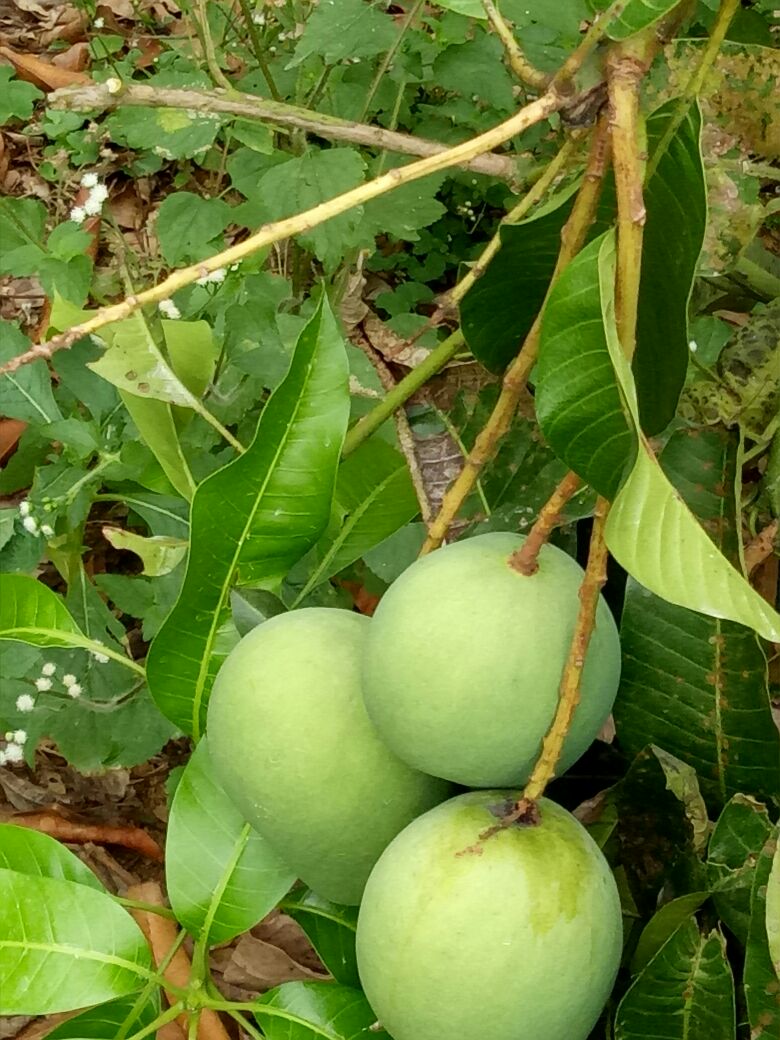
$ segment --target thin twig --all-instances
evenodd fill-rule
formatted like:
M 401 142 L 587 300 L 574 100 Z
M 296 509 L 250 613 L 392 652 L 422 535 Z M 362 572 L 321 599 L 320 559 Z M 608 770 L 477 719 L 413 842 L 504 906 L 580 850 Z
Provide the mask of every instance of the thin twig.
M 407 13 L 393 43 L 378 66 L 362 108 L 360 120 L 364 120 L 369 112 L 371 104 L 382 81 L 389 69 L 408 30 L 411 26 L 424 4 L 426 0 L 416 0 Z
M 610 503 L 600 497 L 596 504 L 587 565 L 579 592 L 580 605 L 571 644 L 560 682 L 558 705 L 552 725 L 544 739 L 541 753 L 516 809 L 515 819 L 523 819 L 525 813 L 542 794 L 554 775 L 564 742 L 580 699 L 582 676 L 589 645 L 594 628 L 601 589 L 606 581 L 607 548 L 604 539 L 604 529 Z
M 340 141 L 423 158 L 441 154 L 449 149 L 447 145 L 408 134 L 315 112 L 305 108 L 234 91 L 165 88 L 140 84 L 124 84 L 118 93 L 111 94 L 104 83 L 62 88 L 49 94 L 49 107 L 80 111 L 106 111 L 121 107 L 160 107 L 182 109 L 203 114 L 220 114 L 302 130 L 333 141 Z M 461 163 L 464 168 L 516 184 L 522 180 L 518 173 L 518 162 L 510 156 L 486 152 Z
M 197 15 L 201 30 L 207 66 L 213 81 L 217 86 L 227 90 L 232 90 L 231 84 L 220 67 L 208 19 L 207 0 L 196 0 Z
M 471 140 L 455 146 L 440 154 L 391 170 L 372 180 L 296 215 L 265 225 L 248 238 L 193 265 L 177 270 L 155 286 L 116 303 L 99 309 L 89 318 L 48 341 L 37 345 L 0 366 L 0 374 L 16 371 L 21 366 L 41 358 L 50 359 L 56 351 L 70 347 L 73 343 L 109 324 L 126 318 L 142 306 L 170 298 L 177 291 L 218 269 L 228 267 L 276 242 L 310 230 L 328 220 L 370 200 L 430 174 L 442 171 L 486 152 L 528 129 L 562 107 L 564 98 L 552 87 L 548 93 L 523 108 L 503 123 Z
M 242 15 L 250 37 L 253 53 L 273 99 L 277 102 L 281 102 L 281 96 L 263 52 L 263 46 L 247 0 L 238 0 Z
M 535 574 L 538 570 L 538 556 L 542 547 L 548 540 L 553 530 L 561 521 L 561 511 L 582 486 L 582 480 L 578 475 L 571 471 L 565 475 L 543 507 L 523 544 L 510 558 L 510 565 L 521 574 L 528 576 Z
M 542 308 L 526 338 L 518 355 L 505 374 L 500 395 L 488 422 L 478 436 L 465 461 L 463 469 L 446 493 L 439 512 L 432 525 L 421 551 L 423 555 L 439 547 L 446 536 L 449 528 L 472 489 L 483 467 L 494 455 L 500 442 L 508 431 L 538 353 Z M 602 115 L 593 135 L 586 172 L 571 213 L 562 232 L 562 243 L 545 301 L 561 272 L 582 247 L 595 217 L 609 154 L 608 122 Z
M 536 68 L 525 56 L 512 30 L 501 14 L 493 0 L 481 0 L 487 16 L 490 23 L 503 45 L 511 68 L 520 81 L 535 90 L 544 90 L 549 82 L 549 76 Z

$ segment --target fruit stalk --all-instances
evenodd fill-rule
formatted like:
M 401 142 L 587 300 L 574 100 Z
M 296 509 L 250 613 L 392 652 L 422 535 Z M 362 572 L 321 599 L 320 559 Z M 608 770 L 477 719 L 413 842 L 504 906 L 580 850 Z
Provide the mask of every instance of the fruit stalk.
M 525 542 L 510 558 L 510 565 L 521 574 L 528 576 L 538 572 L 538 555 L 541 548 L 548 540 L 553 530 L 561 521 L 561 510 L 582 486 L 582 481 L 578 475 L 571 471 L 565 475 L 541 510 Z
M 512 817 L 517 820 L 522 819 L 533 809 L 535 803 L 553 777 L 563 744 L 579 701 L 583 669 L 588 648 L 594 628 L 600 592 L 606 581 L 606 568 L 608 553 L 604 538 L 604 530 L 610 504 L 604 499 L 599 498 L 596 506 L 587 564 L 579 594 L 580 606 L 569 653 L 561 678 L 558 707 L 551 727 L 544 739 L 541 753 Z

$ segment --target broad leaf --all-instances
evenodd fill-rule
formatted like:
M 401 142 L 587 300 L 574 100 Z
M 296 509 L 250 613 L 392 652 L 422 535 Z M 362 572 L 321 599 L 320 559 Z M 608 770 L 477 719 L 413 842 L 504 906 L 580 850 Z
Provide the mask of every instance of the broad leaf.
M 148 658 L 148 674 L 151 692 L 162 712 L 183 729 L 198 736 L 202 730 L 209 691 L 220 662 L 215 652 L 218 632 L 229 617 L 229 594 L 233 584 L 260 585 L 280 579 L 317 540 L 328 523 L 337 464 L 349 411 L 347 363 L 343 341 L 325 296 L 299 338 L 288 375 L 271 397 L 262 414 L 255 439 L 245 454 L 204 481 L 198 488 L 192 505 L 191 548 L 181 596 L 153 643 Z
M 261 997 L 254 1014 L 268 1040 L 358 1040 L 369 1040 L 376 1036 L 388 1036 L 384 1031 L 373 1029 L 377 1019 L 361 990 L 326 982 L 290 982 L 277 987 Z
M 777 850 L 780 831 L 776 826 L 772 835 L 766 843 L 757 860 L 751 896 L 751 913 L 744 965 L 743 982 L 752 1038 L 766 1040 L 777 1035 L 780 1030 L 780 980 L 773 964 L 767 928 L 769 901 L 768 887 L 771 881 L 776 887 L 779 882 L 777 872 L 773 867 L 777 858 Z M 776 935 L 777 919 L 771 922 L 772 932 Z M 773 904 L 777 906 L 777 894 L 776 889 L 773 893 Z
M 26 875 L 0 868 L 0 1014 L 48 1014 L 82 1008 L 137 991 L 152 977 L 150 952 L 142 933 L 129 914 L 109 897 L 84 885 L 65 880 Z
M 126 1021 L 133 1013 L 137 997 L 131 996 L 110 1001 L 89 1009 L 62 1023 L 46 1035 L 46 1040 L 105 1040 L 109 1037 L 116 1037 Z M 159 998 L 156 993 L 134 1016 L 128 1036 L 150 1025 L 159 1013 Z
M 617 40 L 627 39 L 651 25 L 677 6 L 680 0 L 628 0 L 617 14 L 611 18 L 607 30 L 607 35 L 611 38 Z M 612 4 L 613 0 L 591 0 L 593 7 L 597 10 L 604 10 Z
M 748 583 L 720 552 L 666 477 L 644 436 L 639 436 L 639 448 L 633 469 L 614 500 L 606 523 L 605 536 L 608 548 L 620 565 L 633 577 L 652 592 L 671 603 L 750 627 L 769 640 L 780 639 L 780 616 Z M 635 383 L 617 337 L 614 306 L 615 262 L 613 237 L 610 233 L 602 241 L 599 256 L 601 301 L 607 343 L 623 399 L 632 419 L 635 433 L 640 429 Z
M 747 943 L 750 920 L 752 890 L 757 859 L 772 833 L 772 826 L 766 807 L 745 794 L 737 794 L 727 804 L 719 817 L 709 842 L 707 865 L 707 878 L 717 912 L 723 921 L 743 945 Z
M 214 778 L 205 741 L 200 742 L 181 776 L 172 802 L 166 842 L 166 882 L 171 905 L 179 921 L 196 937 L 207 931 L 209 945 L 223 943 L 248 930 L 268 913 L 297 879 L 262 837 L 247 824 Z
M 304 930 L 322 962 L 337 982 L 345 986 L 360 987 L 356 958 L 355 942 L 358 908 L 331 903 L 310 890 L 292 892 L 280 905 L 281 909 L 296 920 Z
M 631 963 L 632 974 L 643 970 L 649 962 L 659 951 L 662 946 L 679 927 L 698 910 L 708 897 L 708 892 L 702 891 L 683 895 L 663 905 L 653 916 L 644 928 L 637 943 Z
M 94 873 L 76 856 L 56 839 L 35 830 L 10 824 L 0 824 L 0 867 L 27 875 L 52 878 L 74 882 L 100 891 L 104 888 Z
M 386 442 L 373 437 L 341 463 L 337 476 L 333 515 L 329 528 L 314 548 L 315 563 L 314 568 L 297 600 L 302 600 L 310 590 L 339 572 L 414 518 L 419 507 L 406 463 L 402 456 Z
M 0 415 L 41 425 L 62 419 L 62 415 L 52 395 L 50 375 L 45 361 L 41 359 L 31 364 L 26 365 L 14 372 L 0 375 Z M 0 364 L 26 351 L 32 344 L 17 326 L 5 321 L 0 321 Z
M 651 1037 L 661 1040 L 690 1040 L 694 1037 L 705 1037 L 709 1040 L 734 1040 L 736 1032 L 734 982 L 727 957 L 723 936 L 716 930 L 705 936 L 701 934 L 694 918 L 690 916 L 672 935 L 633 983 L 621 1002 L 616 1014 L 614 1035 L 616 1040 L 646 1040 Z
M 142 575 L 154 577 L 164 576 L 169 573 L 179 564 L 186 554 L 188 544 L 185 540 L 168 536 L 160 535 L 146 537 L 125 529 L 103 526 L 102 532 L 107 541 L 117 549 L 124 549 L 135 553 L 143 563 Z
M 719 809 L 736 792 L 747 790 L 767 798 L 780 788 L 780 735 L 772 722 L 766 659 L 756 634 L 748 628 L 671 604 L 630 580 L 627 587 L 621 623 L 623 667 L 614 713 L 620 743 L 630 753 L 636 753 L 650 740 L 695 767 L 707 802 Z M 735 495 L 738 440 L 722 428 L 678 430 L 670 439 L 660 459 L 661 467 L 725 556 L 737 558 L 737 506 Z
M 333 65 L 346 58 L 369 58 L 384 53 L 394 44 L 398 31 L 392 19 L 384 11 L 384 7 L 364 0 L 339 0 L 338 3 L 318 5 L 305 21 L 305 27 L 296 48 L 293 64 L 297 65 L 313 54 L 319 55 L 327 65 Z

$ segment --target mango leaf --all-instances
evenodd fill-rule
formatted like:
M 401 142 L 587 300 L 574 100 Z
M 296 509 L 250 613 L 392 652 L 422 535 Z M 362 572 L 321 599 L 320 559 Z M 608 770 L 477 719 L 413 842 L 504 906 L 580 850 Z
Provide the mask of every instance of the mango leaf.
M 124 405 L 135 425 L 141 438 L 152 452 L 159 463 L 172 488 L 186 500 L 191 502 L 195 489 L 195 484 L 182 451 L 173 415 L 173 406 L 165 401 L 148 399 L 121 389 L 119 393 Z
M 84 635 L 60 598 L 35 578 L 23 574 L 1 573 L 0 578 L 0 640 L 6 639 L 42 647 L 81 647 L 93 653 L 101 653 L 138 672 L 143 672 L 142 667 L 111 648 Z
M 773 861 L 767 885 L 766 900 L 766 929 L 770 956 L 776 976 L 780 981 L 780 845 L 776 844 L 774 852 Z
M 131 1034 L 150 1025 L 159 1013 L 159 994 L 154 994 L 135 1015 L 134 1006 L 138 998 L 134 996 L 118 998 L 89 1009 L 62 1023 L 46 1035 L 46 1040 L 104 1040 L 108 1037 L 118 1036 L 120 1030 L 129 1017 L 133 1015 Z
M 688 304 L 704 239 L 707 216 L 707 197 L 700 141 L 702 120 L 698 104 L 689 108 L 684 120 L 666 145 L 648 181 L 645 197 L 647 215 L 644 233 L 636 336 L 637 344 L 633 362 L 642 428 L 649 436 L 659 433 L 673 418 L 686 375 L 689 357 Z M 679 101 L 674 98 L 647 118 L 648 149 L 652 159 L 678 109 Z
M 258 625 L 272 617 L 285 612 L 287 608 L 280 598 L 269 591 L 261 589 L 251 589 L 237 590 L 233 589 L 230 594 L 231 613 L 233 622 L 241 638 Z
M 259 999 L 254 1015 L 268 1040 L 369 1040 L 376 1036 L 388 1036 L 383 1030 L 372 1029 L 376 1022 L 376 1017 L 361 990 L 327 982 L 289 982 L 271 990 Z
M 618 40 L 627 39 L 651 25 L 670 11 L 678 4 L 680 0 L 629 0 L 616 15 L 611 18 L 607 30 L 607 34 L 611 39 Z M 613 0 L 590 0 L 595 10 L 604 10 L 612 4 Z
M 157 577 L 168 574 L 179 564 L 186 554 L 188 541 L 168 536 L 144 536 L 123 529 L 104 526 L 102 532 L 104 536 L 114 548 L 128 550 L 140 557 L 143 563 L 142 575 Z
M 719 917 L 743 945 L 747 944 L 750 921 L 751 897 L 757 859 L 772 833 L 772 826 L 766 806 L 743 794 L 737 794 L 726 805 L 716 823 L 709 844 L 707 864 L 707 879 Z
M 291 892 L 280 904 L 280 909 L 295 919 L 305 932 L 322 962 L 337 982 L 345 986 L 360 988 L 355 947 L 358 908 L 331 903 L 310 890 Z
M 538 420 L 546 440 L 565 463 L 605 497 L 613 498 L 617 492 L 625 468 L 635 453 L 636 436 L 631 429 L 615 378 L 605 333 L 599 289 L 599 255 L 610 233 L 606 233 L 584 249 L 564 271 L 552 290 L 543 316 L 535 401 Z
M 780 735 L 772 721 L 766 659 L 757 636 L 749 628 L 673 605 L 629 579 L 621 622 L 623 667 L 614 716 L 621 744 L 630 753 L 636 753 L 650 740 L 696 768 L 702 790 L 709 804 L 719 809 L 734 794 L 745 789 L 767 798 L 780 788 Z M 679 430 L 670 438 L 660 459 L 662 469 L 726 557 L 736 558 L 738 551 L 736 485 L 738 438 L 721 427 Z
M 150 690 L 161 711 L 184 730 L 198 736 L 202 730 L 209 691 L 220 662 L 215 652 L 218 630 L 229 618 L 229 593 L 233 584 L 260 585 L 279 579 L 318 539 L 328 522 L 338 460 L 349 412 L 348 369 L 343 339 L 324 295 L 318 308 L 300 334 L 288 375 L 271 397 L 262 414 L 255 439 L 245 454 L 208 478 L 198 488 L 192 506 L 190 554 L 183 588 L 177 603 L 152 644 L 147 663 Z
M 414 518 L 420 509 L 405 461 L 397 451 L 384 441 L 375 438 L 368 441 L 341 463 L 337 477 L 332 519 L 328 529 L 314 548 L 315 567 L 296 601 L 300 602 L 315 587 L 339 572 Z
M 706 890 L 683 895 L 663 905 L 653 916 L 644 928 L 637 943 L 631 963 L 631 970 L 634 975 L 641 972 L 680 925 L 694 914 L 710 895 Z
M 29 876 L 3 867 L 0 871 L 0 977 L 3 981 L 0 997 L 0 1015 L 42 1015 L 82 1008 L 134 992 L 153 977 L 149 948 L 140 930 L 130 915 L 107 895 L 81 884 L 54 878 Z
M 644 436 L 639 436 L 639 448 L 633 469 L 612 503 L 605 530 L 606 545 L 620 565 L 647 589 L 671 603 L 750 627 L 769 640 L 780 639 L 780 617 L 720 552 L 666 477 Z M 624 402 L 631 416 L 635 432 L 640 429 L 635 383 L 617 336 L 614 309 L 614 285 L 615 259 L 613 234 L 609 233 L 602 239 L 599 254 L 600 290 L 607 344 Z
M 768 887 L 771 880 L 775 886 L 779 883 L 777 871 L 773 869 L 777 854 L 777 847 L 780 830 L 776 827 L 759 855 L 756 865 L 751 896 L 751 912 L 743 975 L 743 983 L 752 1038 L 766 1040 L 777 1035 L 780 1028 L 780 979 L 776 973 L 770 949 L 767 926 L 769 904 Z M 774 934 L 777 928 L 777 921 L 773 920 L 771 926 Z M 776 890 L 773 894 L 773 903 L 777 906 L 777 895 Z
M 179 921 L 196 937 L 206 931 L 208 945 L 226 942 L 251 928 L 269 912 L 297 879 L 262 837 L 247 824 L 213 777 L 206 742 L 201 741 L 187 764 L 177 786 L 171 807 L 166 843 L 166 882 L 171 905 Z
M 0 867 L 26 875 L 52 878 L 74 882 L 101 891 L 103 887 L 96 875 L 76 856 L 61 843 L 50 836 L 34 830 L 9 824 L 0 824 Z
M 694 917 L 688 917 L 664 944 L 625 994 L 616 1012 L 614 1040 L 645 1040 L 651 1036 L 663 1040 L 690 1040 L 694 1037 L 705 1037 L 709 1040 L 735 1040 L 736 1032 L 734 981 L 726 954 L 725 940 L 718 929 L 702 936 Z

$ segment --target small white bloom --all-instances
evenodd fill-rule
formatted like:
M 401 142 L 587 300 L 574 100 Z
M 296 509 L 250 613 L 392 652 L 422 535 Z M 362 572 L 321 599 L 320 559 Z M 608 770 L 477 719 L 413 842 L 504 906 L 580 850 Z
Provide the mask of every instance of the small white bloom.
M 35 680 L 34 686 L 35 685 L 39 692 L 45 692 L 51 690 L 53 684 L 51 679 L 43 677 Z
M 91 189 L 97 186 L 98 182 L 98 177 L 96 173 L 92 172 L 88 172 L 83 175 L 80 181 L 80 184 L 87 189 Z
M 102 203 L 108 199 L 109 193 L 107 187 L 103 184 L 98 183 L 90 190 L 90 197 Z
M 24 693 L 18 696 L 16 700 L 16 709 L 22 713 L 29 713 L 35 708 L 35 700 L 32 695 Z
M 19 512 L 22 517 L 28 517 L 31 512 L 31 506 L 29 500 L 23 500 L 19 505 Z
M 115 77 L 110 77 L 105 82 L 106 88 L 110 94 L 118 94 L 122 88 L 122 84 L 121 80 Z
M 109 657 L 102 653 L 95 652 L 93 655 L 95 659 L 98 663 L 105 664 L 109 662 Z
M 255 25 L 261 26 L 265 25 L 266 19 L 266 15 L 261 11 L 255 11 L 252 16 L 252 20 Z
M 77 681 L 76 677 L 69 673 L 64 675 L 62 680 L 64 685 L 67 687 L 74 685 Z
M 83 208 L 86 215 L 95 216 L 99 215 L 102 209 L 102 201 L 98 200 L 92 195 L 89 195 L 85 201 Z
M 55 663 L 51 662 L 47 662 L 43 664 L 41 671 L 43 676 L 50 677 L 54 675 L 56 671 L 56 667 Z
M 44 537 L 49 538 L 53 537 L 54 533 L 54 530 L 49 524 L 45 524 L 41 526 L 40 530 Z
M 163 299 L 158 304 L 158 309 L 163 315 L 171 319 L 179 319 L 181 316 L 179 309 L 173 301 L 169 299 Z
M 85 207 L 75 206 L 71 209 L 70 216 L 70 220 L 79 223 L 83 223 L 87 215 Z
M 689 343 L 689 348 L 692 353 L 696 352 L 698 348 L 698 344 L 695 340 L 691 340 Z
M 74 683 L 68 687 L 66 691 L 71 698 L 75 699 L 79 698 L 82 692 L 82 688 L 80 684 Z M 106 662 L 109 658 L 105 658 Z M 101 657 L 104 655 L 100 655 Z
M 4 766 L 6 762 L 6 753 L 4 749 L 0 748 L 0 767 Z
M 93 29 L 102 29 L 105 24 L 104 17 L 96 17 L 93 23 Z
M 5 762 L 12 763 L 19 763 L 23 761 L 24 755 L 22 747 L 14 742 L 6 746 L 4 754 Z
M 197 280 L 197 285 L 205 285 L 211 283 L 221 283 L 225 278 L 228 271 L 224 268 L 220 268 L 208 273 Z
M 27 731 L 20 729 L 15 731 L 12 735 L 14 742 L 20 746 L 25 744 L 27 740 Z
M 37 535 L 39 532 L 38 522 L 34 516 L 25 516 L 22 522 L 25 530 L 32 534 Z

